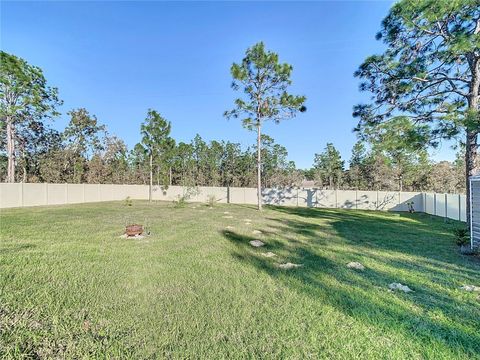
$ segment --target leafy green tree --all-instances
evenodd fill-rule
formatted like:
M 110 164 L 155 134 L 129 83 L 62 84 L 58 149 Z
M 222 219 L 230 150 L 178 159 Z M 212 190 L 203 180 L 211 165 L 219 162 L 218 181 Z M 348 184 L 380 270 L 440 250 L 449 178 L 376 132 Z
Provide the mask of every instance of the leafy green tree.
M 348 179 L 350 186 L 356 189 L 367 189 L 367 183 L 365 177 L 367 151 L 364 142 L 359 141 L 354 144 L 352 151 L 351 158 L 349 162 Z
M 411 121 L 404 117 L 400 117 L 377 125 L 375 129 L 366 129 L 363 134 L 363 138 L 368 139 L 373 149 L 384 154 L 389 161 L 397 181 L 399 191 L 403 191 L 405 180 L 410 181 L 416 170 L 416 165 L 420 163 L 425 165 L 425 161 L 428 155 L 424 145 L 423 139 L 428 136 L 428 129 L 424 126 L 413 125 Z
M 172 145 L 172 142 L 170 137 L 171 123 L 164 119 L 157 111 L 150 109 L 145 120 L 141 125 L 142 145 L 146 154 L 149 159 L 150 180 L 149 183 L 149 201 L 152 200 L 153 176 L 153 162 L 163 155 Z
M 382 54 L 371 56 L 360 66 L 355 75 L 363 80 L 359 89 L 372 93 L 371 104 L 357 105 L 354 109 L 354 115 L 360 118 L 358 129 L 360 132 L 373 130 L 381 124 L 403 117 L 412 124 L 412 129 L 418 128 L 418 133 L 410 132 L 416 140 L 421 138 L 426 143 L 436 145 L 440 139 L 462 136 L 465 147 L 465 172 L 468 179 L 475 171 L 480 125 L 479 106 L 480 102 L 480 7 L 477 0 L 440 1 L 429 0 L 403 0 L 396 3 L 382 23 L 382 28 L 376 38 L 383 40 L 388 49 Z
M 22 171 L 22 182 L 37 182 L 41 180 L 40 173 L 40 159 L 54 149 L 58 149 L 61 145 L 61 134 L 57 131 L 48 127 L 46 123 L 42 121 L 38 121 L 34 119 L 29 120 L 16 125 L 15 135 L 17 146 L 16 156 L 17 161 L 17 165 Z
M 327 184 L 330 189 L 338 189 L 341 184 L 344 168 L 344 162 L 341 158 L 340 152 L 336 149 L 332 143 L 328 143 L 323 153 L 315 154 L 314 166 L 321 181 L 323 185 Z
M 298 111 L 305 111 L 305 96 L 297 96 L 289 94 L 287 90 L 291 83 L 291 74 L 293 67 L 286 63 L 279 63 L 278 54 L 266 50 L 262 41 L 248 49 L 241 63 L 232 65 L 231 72 L 233 79 L 232 88 L 236 91 L 241 89 L 245 96 L 235 100 L 235 109 L 225 112 L 226 117 L 241 118 L 244 126 L 251 130 L 255 129 L 257 133 L 257 177 L 258 209 L 262 210 L 261 177 L 261 130 L 264 122 L 270 120 L 278 124 L 281 120 L 294 117 Z
M 0 128 L 5 129 L 5 139 L 7 162 L 7 182 L 15 182 L 15 161 L 16 145 L 19 141 L 16 137 L 16 129 L 25 123 L 33 120 L 39 122 L 57 115 L 56 108 L 62 103 L 58 98 L 58 93 L 56 88 L 49 87 L 43 74 L 42 70 L 38 67 L 30 65 L 25 60 L 0 50 L 0 118 L 1 124 Z
M 95 154 L 97 154 L 104 149 L 103 139 L 106 134 L 104 125 L 100 125 L 95 115 L 91 115 L 85 108 L 72 109 L 68 114 L 71 118 L 63 133 L 63 136 L 68 148 L 72 150 L 72 152 L 75 157 L 73 163 L 73 177 L 72 181 L 76 183 L 81 183 L 84 179 L 87 168 L 87 161 Z

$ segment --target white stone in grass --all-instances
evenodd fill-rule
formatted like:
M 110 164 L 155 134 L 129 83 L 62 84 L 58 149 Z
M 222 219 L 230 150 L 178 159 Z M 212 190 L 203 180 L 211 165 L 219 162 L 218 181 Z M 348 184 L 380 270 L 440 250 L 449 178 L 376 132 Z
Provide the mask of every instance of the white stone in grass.
M 460 288 L 463 290 L 470 292 L 480 292 L 480 288 L 479 286 L 471 285 L 464 285 Z
M 301 267 L 304 265 L 302 264 L 297 264 L 288 262 L 279 265 L 279 268 L 286 270 L 292 269 L 295 268 Z
M 251 246 L 256 247 L 261 247 L 265 245 L 266 244 L 259 240 L 253 240 L 249 242 Z
M 275 253 L 271 252 L 264 252 L 266 253 L 262 253 L 262 256 L 270 258 L 271 257 L 275 257 L 276 255 Z
M 233 216 L 223 216 L 223 218 L 228 219 L 233 219 Z
M 256 234 L 257 235 L 262 234 L 262 232 L 258 230 L 254 230 L 253 229 L 252 234 Z
M 389 289 L 393 291 L 393 290 L 397 290 L 402 291 L 406 293 L 412 292 L 414 291 L 407 286 L 400 283 L 392 283 L 390 284 L 389 285 Z
M 363 270 L 365 269 L 364 265 L 360 264 L 362 263 L 356 262 L 349 262 L 347 265 L 348 268 L 359 270 Z
M 234 229 L 234 227 L 229 225 L 230 226 L 226 226 L 226 229 L 230 230 Z
M 230 214 L 228 211 L 224 211 L 223 214 L 227 215 Z
M 247 218 L 243 220 L 246 222 L 251 222 L 252 220 Z

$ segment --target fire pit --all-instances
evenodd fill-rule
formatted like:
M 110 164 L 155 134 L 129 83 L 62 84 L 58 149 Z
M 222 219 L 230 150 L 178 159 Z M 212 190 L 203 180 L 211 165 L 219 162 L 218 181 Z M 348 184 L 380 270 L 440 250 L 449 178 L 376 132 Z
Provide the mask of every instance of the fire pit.
M 129 237 L 137 236 L 142 234 L 144 230 L 143 227 L 143 225 L 135 224 L 131 224 L 133 225 L 127 225 L 126 228 L 125 234 Z

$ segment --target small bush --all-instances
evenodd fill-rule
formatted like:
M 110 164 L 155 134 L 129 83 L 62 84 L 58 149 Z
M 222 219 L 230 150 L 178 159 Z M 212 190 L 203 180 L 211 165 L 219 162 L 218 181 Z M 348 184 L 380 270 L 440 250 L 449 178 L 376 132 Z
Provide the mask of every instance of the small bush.
M 409 213 L 414 213 L 415 211 L 414 206 L 414 202 L 412 201 L 408 202 L 405 204 L 409 207 L 408 208 Z
M 131 200 L 130 196 L 127 196 L 125 200 L 124 201 L 125 206 L 132 206 L 133 204 L 132 200 Z
M 180 196 L 180 195 L 172 202 L 174 203 L 174 207 L 178 208 L 182 208 L 186 206 L 187 202 L 187 196 Z
M 207 200 L 208 205 L 211 207 L 213 207 L 214 206 L 216 202 L 216 198 L 215 195 L 208 195 Z
M 453 231 L 453 232 L 455 238 L 456 244 L 460 246 L 467 245 L 470 241 L 470 236 L 469 232 L 467 228 L 455 228 Z

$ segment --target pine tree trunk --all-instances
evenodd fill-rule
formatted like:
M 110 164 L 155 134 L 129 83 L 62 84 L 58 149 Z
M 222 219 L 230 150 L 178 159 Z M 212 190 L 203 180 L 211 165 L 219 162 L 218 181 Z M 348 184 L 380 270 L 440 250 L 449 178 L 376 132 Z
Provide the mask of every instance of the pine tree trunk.
M 150 174 L 149 191 L 149 202 L 153 201 L 152 200 L 152 196 L 153 180 L 153 156 L 154 155 L 150 154 Z
M 258 122 L 257 127 L 257 186 L 258 206 L 258 210 L 262 211 L 262 202 L 261 181 L 261 129 L 260 122 Z
M 476 170 L 475 165 L 476 167 L 477 147 L 477 139 L 478 133 L 471 132 L 467 132 L 466 141 L 465 155 L 465 159 L 466 167 L 465 165 L 466 175 L 466 193 L 467 205 L 466 210 L 467 226 L 470 227 L 470 185 L 469 180 L 471 176 L 476 175 Z
M 14 127 L 9 116 L 6 120 L 7 125 L 6 129 L 7 135 L 7 156 L 8 160 L 7 171 L 7 177 L 6 181 L 11 183 L 15 182 L 15 155 L 14 132 Z
M 467 204 L 466 211 L 467 227 L 470 228 L 470 185 L 469 180 L 471 176 L 476 175 L 476 162 L 478 146 L 477 143 L 477 138 L 480 132 L 479 129 L 467 129 L 466 133 L 465 156 L 466 186 L 466 194 Z M 468 109 L 478 114 L 479 110 L 480 74 L 480 59 L 476 59 L 472 65 L 472 80 L 470 85 L 468 103 Z

